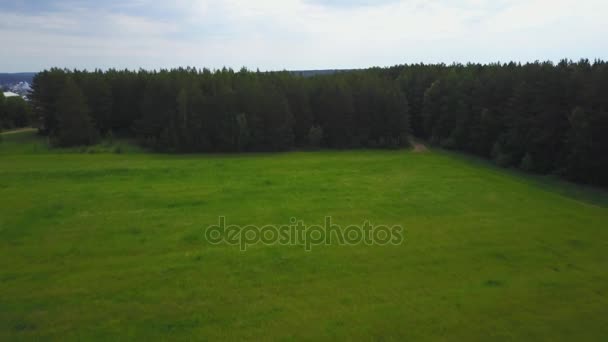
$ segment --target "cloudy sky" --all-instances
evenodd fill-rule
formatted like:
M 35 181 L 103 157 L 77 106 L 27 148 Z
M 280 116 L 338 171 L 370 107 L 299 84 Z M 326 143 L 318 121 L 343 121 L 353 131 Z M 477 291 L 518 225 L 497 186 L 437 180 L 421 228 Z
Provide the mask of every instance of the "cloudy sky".
M 522 61 L 597 58 L 608 59 L 608 0 L 596 0 L 280 0 L 120 0 L 88 1 L 66 0 L 0 0 L 0 72 L 36 71 L 53 66 L 76 68 L 167 68 L 177 66 L 251 68 L 265 70 L 348 68 L 391 65 L 405 63 Z

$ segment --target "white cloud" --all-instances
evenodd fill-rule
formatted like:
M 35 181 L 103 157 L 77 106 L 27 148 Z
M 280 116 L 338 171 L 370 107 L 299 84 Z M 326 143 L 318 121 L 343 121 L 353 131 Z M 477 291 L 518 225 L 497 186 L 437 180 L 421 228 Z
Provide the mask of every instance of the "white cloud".
M 271 69 L 344 68 L 394 64 L 406 62 L 488 62 L 493 61 L 573 58 L 608 58 L 608 46 L 603 37 L 608 36 L 608 25 L 604 25 L 602 15 L 608 11 L 608 4 L 602 0 L 580 0 L 575 3 L 564 0 L 430 0 L 389 0 L 373 4 L 369 1 L 359 1 L 350 7 L 345 1 L 297 0 L 230 0 L 218 1 L 196 0 L 177 0 L 172 2 L 153 0 L 136 0 L 125 4 L 120 2 L 93 7 L 71 6 L 65 1 L 59 10 L 37 13 L 20 13 L 0 10 L 0 45 L 10 48 L 0 56 L 0 68 L 4 71 L 35 70 L 51 66 L 84 67 L 156 68 L 184 65 L 219 67 L 225 65 L 237 68 L 244 65 L 252 68 Z

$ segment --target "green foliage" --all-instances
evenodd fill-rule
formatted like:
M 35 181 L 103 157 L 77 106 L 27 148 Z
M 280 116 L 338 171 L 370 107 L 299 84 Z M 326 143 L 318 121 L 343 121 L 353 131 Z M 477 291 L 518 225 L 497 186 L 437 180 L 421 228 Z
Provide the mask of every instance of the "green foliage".
M 593 115 L 589 112 L 580 107 L 576 107 L 568 118 L 570 127 L 567 138 L 568 148 L 566 162 L 566 175 L 571 179 L 587 183 L 604 183 L 608 166 L 608 161 L 605 157 L 608 146 L 608 111 L 601 110 L 597 115 Z
M 504 150 L 502 143 L 499 141 L 493 145 L 492 153 L 492 157 L 495 163 L 499 166 L 504 167 L 508 167 L 513 166 L 514 160 L 514 158 L 509 153 Z
M 424 93 L 424 97 L 422 111 L 422 127 L 425 136 L 433 138 L 433 131 L 438 118 L 442 116 L 443 104 L 442 86 L 440 81 L 435 81 Z
M 0 129 L 12 129 L 26 127 L 31 123 L 31 118 L 32 114 L 30 105 L 20 96 L 16 96 L 5 98 L 2 92 L 0 90 Z
M 608 63 L 601 61 L 582 60 L 576 63 L 569 61 L 520 64 L 409 65 L 344 72 L 307 78 L 288 72 L 253 72 L 243 69 L 237 72 L 227 69 L 214 71 L 185 68 L 149 72 L 141 70 L 137 72 L 115 70 L 88 72 L 53 69 L 38 74 L 34 80 L 32 98 L 35 117 L 41 119 L 40 132 L 53 135 L 58 132 L 57 98 L 71 77 L 84 94 L 95 129 L 102 135 L 111 131 L 122 137 L 138 138 L 140 145 L 162 151 L 183 152 L 282 151 L 310 145 L 310 129 L 317 126 L 323 129 L 322 148 L 394 148 L 407 145 L 411 134 L 444 148 L 464 151 L 495 160 L 501 166 L 522 168 L 542 174 L 560 174 L 577 181 L 608 185 L 608 135 L 604 133 L 608 128 Z M 576 107 L 582 112 L 572 116 Z
M 97 72 L 87 76 L 91 77 L 82 77 L 81 87 L 85 96 L 90 111 L 90 115 L 97 128 L 102 135 L 112 130 L 113 123 L 112 118 L 113 103 L 112 90 L 109 83 L 101 72 Z
M 521 161 L 519 168 L 525 171 L 526 171 L 530 172 L 535 171 L 535 167 L 534 160 L 531 154 L 530 153 L 526 153 L 524 157 Z
M 0 131 L 8 126 L 8 121 L 5 106 L 5 98 L 2 90 L 0 88 Z
M 308 136 L 308 145 L 313 148 L 317 148 L 321 147 L 323 139 L 324 131 L 323 133 L 323 128 L 319 126 L 312 126 L 309 131 Z
M 33 80 L 32 87 L 31 100 L 37 121 L 36 125 L 40 128 L 41 133 L 49 135 L 56 134 L 58 122 L 57 121 L 57 103 L 60 93 L 65 86 L 67 76 L 67 72 L 60 69 L 55 68 L 37 73 Z
M 237 139 L 236 143 L 238 151 L 244 151 L 249 144 L 250 138 L 249 125 L 248 127 L 247 116 L 242 113 L 236 116 L 237 132 Z
M 387 78 L 374 73 L 360 73 L 317 77 L 308 79 L 285 72 L 277 73 L 248 72 L 245 68 L 237 73 L 228 69 L 214 71 L 187 69 L 153 72 L 140 71 L 136 73 L 127 71 L 87 72 L 52 69 L 38 74 L 34 80 L 32 96 L 37 115 L 42 118 L 42 131 L 51 134 L 58 130 L 57 91 L 66 86 L 66 79 L 73 78 L 86 97 L 90 115 L 101 136 L 112 130 L 122 136 L 137 137 L 141 144 L 158 150 L 182 152 L 276 151 L 309 145 L 309 128 L 319 125 L 324 131 L 323 147 L 347 148 L 365 146 L 388 147 L 401 146 L 405 140 L 401 137 L 410 135 L 407 99 L 398 84 Z
M 6 119 L 10 126 L 10 128 L 20 128 L 28 126 L 30 123 L 32 114 L 30 106 L 22 97 L 18 96 L 6 98 L 4 108 L 5 106 Z
M 68 78 L 61 92 L 58 96 L 56 105 L 57 113 L 57 129 L 52 136 L 55 144 L 59 146 L 65 146 L 88 145 L 96 143 L 99 138 L 99 133 L 95 128 L 89 115 L 90 111 L 85 98 L 81 90 L 70 77 Z

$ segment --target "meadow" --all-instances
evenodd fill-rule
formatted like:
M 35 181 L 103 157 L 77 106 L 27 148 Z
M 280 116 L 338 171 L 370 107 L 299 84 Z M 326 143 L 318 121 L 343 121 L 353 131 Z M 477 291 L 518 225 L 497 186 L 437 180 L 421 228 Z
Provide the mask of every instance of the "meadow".
M 124 142 L 108 142 L 89 148 L 51 149 L 31 131 L 2 135 L 0 146 L 0 341 L 40 339 L 65 340 L 171 339 L 176 340 L 292 340 L 491 340 L 604 341 L 608 339 L 608 195 L 604 191 L 502 169 L 474 158 L 434 149 L 420 153 L 409 150 L 363 150 L 244 154 L 176 155 L 147 153 Z M 370 221 L 376 224 L 403 225 L 405 242 L 396 246 L 318 246 L 308 253 L 301 246 L 255 245 L 242 253 L 237 246 L 212 245 L 204 238 L 204 228 L 217 222 L 220 215 L 235 224 L 287 224 L 292 216 L 316 225 L 329 216 L 342 226 Z

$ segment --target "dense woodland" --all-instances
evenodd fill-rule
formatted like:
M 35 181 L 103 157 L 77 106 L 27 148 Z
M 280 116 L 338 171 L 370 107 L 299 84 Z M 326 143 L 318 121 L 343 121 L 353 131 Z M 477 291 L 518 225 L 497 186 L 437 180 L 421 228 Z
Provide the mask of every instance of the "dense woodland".
M 31 112 L 31 108 L 25 100 L 21 96 L 16 96 L 5 98 L 3 92 L 0 90 L 0 131 L 28 126 L 30 123 L 32 113 Z
M 34 79 L 31 100 L 41 133 L 50 135 L 52 143 L 61 146 L 92 144 L 107 135 L 135 138 L 142 145 L 159 151 L 186 152 L 278 151 L 298 148 L 394 148 L 407 145 L 413 136 L 444 148 L 465 151 L 493 160 L 500 165 L 544 174 L 553 173 L 581 182 L 608 185 L 608 64 L 583 60 L 575 63 L 566 60 L 559 63 L 438 65 L 404 65 L 305 77 L 289 72 L 262 73 L 249 71 L 180 69 L 149 72 L 116 70 L 88 72 L 53 69 L 39 73 Z

